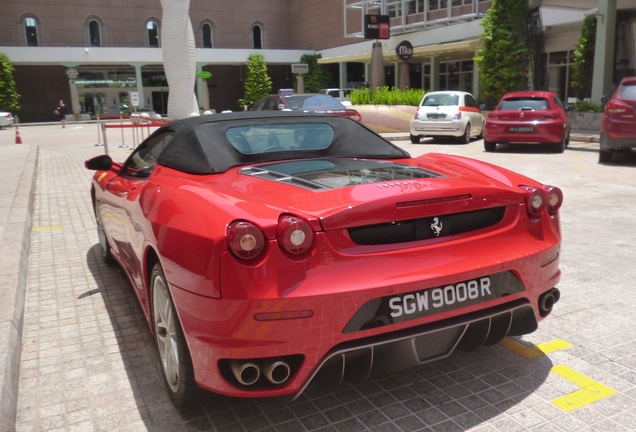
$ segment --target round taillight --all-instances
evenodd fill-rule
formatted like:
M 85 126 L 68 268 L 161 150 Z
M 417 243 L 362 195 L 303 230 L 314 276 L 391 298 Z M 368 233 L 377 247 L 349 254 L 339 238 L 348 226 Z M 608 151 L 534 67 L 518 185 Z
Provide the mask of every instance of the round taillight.
M 265 246 L 265 237 L 261 230 L 254 224 L 246 221 L 235 221 L 228 226 L 226 232 L 227 245 L 229 250 L 235 257 L 246 260 L 252 259 L 260 255 Z
M 543 189 L 525 186 L 522 188 L 525 190 L 526 196 L 525 196 L 527 212 L 533 216 L 539 216 L 546 207 L 547 205 L 547 194 Z
M 547 209 L 550 214 L 556 214 L 560 208 L 563 202 L 563 195 L 562 191 L 558 187 L 552 186 L 545 186 L 547 191 Z
M 277 237 L 278 243 L 282 250 L 295 255 L 299 255 L 309 250 L 313 243 L 313 231 L 308 223 L 304 220 L 298 217 L 290 215 L 284 215 L 279 218 L 277 230 Z

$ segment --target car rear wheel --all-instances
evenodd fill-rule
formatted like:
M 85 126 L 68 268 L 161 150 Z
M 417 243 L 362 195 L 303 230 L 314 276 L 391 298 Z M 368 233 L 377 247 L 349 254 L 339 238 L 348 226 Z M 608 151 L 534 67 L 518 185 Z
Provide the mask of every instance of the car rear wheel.
M 95 216 L 97 229 L 101 255 L 103 262 L 109 265 L 113 265 L 115 262 L 111 252 L 111 248 L 107 238 L 101 217 L 100 213 L 97 207 L 95 209 Z
M 419 136 L 414 135 L 410 134 L 410 139 L 411 143 L 415 144 L 420 143 L 420 141 L 421 137 Z
M 484 140 L 484 147 L 485 151 L 490 152 L 494 152 L 496 149 L 496 143 L 491 141 Z
M 153 327 L 157 349 L 163 372 L 164 381 L 173 404 L 178 407 L 188 406 L 200 395 L 201 391 L 194 379 L 194 371 L 191 358 L 181 326 L 172 300 L 164 273 L 160 265 L 156 264 L 153 268 L 150 281 L 151 285 Z
M 470 143 L 470 124 L 467 124 L 463 135 L 458 138 L 459 143 L 468 144 Z
M 561 141 L 555 144 L 555 151 L 558 153 L 562 153 L 564 152 L 567 145 L 567 136 L 564 132 L 564 134 L 561 140 Z
M 612 162 L 612 158 L 613 152 L 612 150 L 600 150 L 599 155 L 599 163 L 608 163 Z

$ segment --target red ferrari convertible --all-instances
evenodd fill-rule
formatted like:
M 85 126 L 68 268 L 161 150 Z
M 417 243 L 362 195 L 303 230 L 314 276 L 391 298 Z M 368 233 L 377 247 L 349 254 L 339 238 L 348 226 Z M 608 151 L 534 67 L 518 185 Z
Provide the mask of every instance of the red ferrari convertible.
M 415 158 L 354 120 L 317 114 L 248 112 L 195 117 L 169 123 L 152 134 L 121 164 L 105 154 L 86 161 L 86 167 L 95 171 L 91 191 L 103 260 L 120 264 L 129 278 L 155 339 L 169 395 L 178 407 L 196 400 L 200 387 L 220 394 L 243 397 L 298 396 L 312 382 L 337 384 L 345 380 L 364 380 L 370 373 L 396 371 L 444 358 L 457 349 L 470 350 L 499 342 L 503 337 L 531 333 L 559 299 L 558 283 L 561 236 L 558 211 L 564 197 L 559 189 L 478 160 L 433 153 Z

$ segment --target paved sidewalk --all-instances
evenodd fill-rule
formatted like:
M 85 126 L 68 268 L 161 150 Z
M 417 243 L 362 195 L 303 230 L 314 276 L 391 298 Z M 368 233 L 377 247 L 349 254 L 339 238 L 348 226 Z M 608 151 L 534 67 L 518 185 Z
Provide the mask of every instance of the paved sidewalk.
M 599 166 L 596 136 L 573 134 L 571 147 L 562 155 L 525 148 L 485 154 L 479 141 L 468 145 L 427 143 L 412 146 L 404 133 L 390 136 L 415 155 L 430 150 L 481 158 L 563 187 L 566 194 L 563 222 L 565 232 L 562 291 L 565 296 L 535 334 L 469 354 L 458 354 L 446 361 L 405 373 L 374 378 L 359 386 L 346 386 L 330 394 L 313 388 L 293 404 L 280 399 L 249 400 L 214 398 L 188 410 L 175 410 L 166 397 L 150 334 L 124 273 L 101 263 L 88 191 L 91 174 L 82 167 L 83 160 L 101 153 L 94 124 L 69 124 L 65 130 L 56 125 L 20 127 L 23 145 L 14 144 L 14 129 L 0 129 L 0 319 L 0 383 L 2 388 L 0 431 L 174 431 L 187 430 L 210 431 L 449 431 L 630 431 L 636 422 L 636 357 L 633 353 L 636 301 L 632 286 L 634 276 L 632 242 L 636 225 L 631 210 L 636 203 L 636 160 L 619 160 L 615 166 Z M 113 135 L 109 152 L 120 161 L 129 153 Z M 611 182 L 617 175 L 622 182 Z

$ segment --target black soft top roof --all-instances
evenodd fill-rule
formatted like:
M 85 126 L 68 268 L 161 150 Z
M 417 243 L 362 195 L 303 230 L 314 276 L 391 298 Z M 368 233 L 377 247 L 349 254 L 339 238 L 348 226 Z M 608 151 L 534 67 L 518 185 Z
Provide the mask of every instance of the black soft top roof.
M 239 112 L 208 115 L 187 118 L 169 123 L 154 132 L 149 139 L 157 135 L 170 131 L 174 131 L 174 137 L 166 146 L 157 160 L 158 164 L 191 174 L 211 174 L 224 172 L 233 167 L 280 160 L 331 157 L 364 158 L 373 159 L 398 159 L 411 157 L 407 152 L 394 145 L 363 125 L 351 119 L 320 114 L 289 112 Z M 226 133 L 228 129 L 241 126 L 260 125 L 297 124 L 300 123 L 321 123 L 331 125 L 334 131 L 332 142 L 327 148 L 318 150 L 305 150 L 301 149 L 257 154 L 244 154 L 238 151 L 228 139 Z

